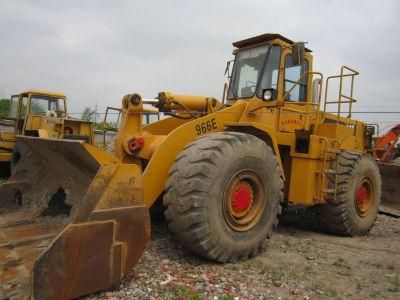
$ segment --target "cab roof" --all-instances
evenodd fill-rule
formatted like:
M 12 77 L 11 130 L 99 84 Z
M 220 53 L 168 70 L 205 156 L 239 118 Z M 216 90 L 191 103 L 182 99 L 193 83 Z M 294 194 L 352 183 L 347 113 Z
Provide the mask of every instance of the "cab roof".
M 23 94 L 29 94 L 29 93 L 41 95 L 57 97 L 66 97 L 66 95 L 64 93 L 52 91 L 43 90 L 35 89 L 30 89 L 20 93 Z
M 238 41 L 233 43 L 233 46 L 240 49 L 249 46 L 257 44 L 264 42 L 270 41 L 275 39 L 279 39 L 291 45 L 295 44 L 294 43 L 293 41 L 279 34 L 273 33 L 267 33 L 265 34 L 264 34 L 253 37 Z M 306 48 L 305 50 L 308 52 L 312 52 L 311 50 Z

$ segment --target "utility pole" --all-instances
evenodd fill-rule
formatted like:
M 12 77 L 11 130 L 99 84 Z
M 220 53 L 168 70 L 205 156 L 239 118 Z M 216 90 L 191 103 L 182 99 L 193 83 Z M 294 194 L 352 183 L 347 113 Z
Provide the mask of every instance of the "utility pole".
M 98 109 L 98 104 L 96 101 L 95 110 L 94 123 L 97 124 Z

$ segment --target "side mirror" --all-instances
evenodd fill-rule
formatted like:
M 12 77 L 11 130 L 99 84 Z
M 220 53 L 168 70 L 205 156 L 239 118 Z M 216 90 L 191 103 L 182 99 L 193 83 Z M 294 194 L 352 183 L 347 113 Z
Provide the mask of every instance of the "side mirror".
M 305 63 L 305 43 L 303 42 L 297 42 L 293 44 L 292 49 L 292 53 L 293 65 L 297 65 Z

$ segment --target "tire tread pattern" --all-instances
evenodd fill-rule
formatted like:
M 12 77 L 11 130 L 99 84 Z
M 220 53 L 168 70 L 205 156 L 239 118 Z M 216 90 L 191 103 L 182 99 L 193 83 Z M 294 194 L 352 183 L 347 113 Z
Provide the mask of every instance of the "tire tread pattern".
M 362 153 L 350 151 L 342 151 L 338 156 L 337 192 L 334 200 L 332 195 L 327 199 L 327 203 L 316 206 L 317 218 L 320 225 L 329 232 L 340 235 L 349 236 L 358 236 L 367 234 L 373 225 L 366 229 L 358 227 L 348 208 L 348 201 L 352 201 L 348 193 L 348 190 L 351 184 L 358 166 L 359 165 L 371 162 L 375 164 L 378 176 L 379 176 L 378 180 L 379 196 L 380 194 L 380 178 L 378 168 L 370 155 Z M 329 174 L 328 177 L 328 185 L 333 189 L 335 180 L 334 175 Z
M 271 234 L 272 228 L 264 239 L 254 246 L 249 246 L 247 250 L 239 253 L 234 250 L 225 249 L 219 242 L 218 237 L 211 231 L 207 222 L 207 212 L 204 201 L 208 195 L 207 187 L 211 186 L 214 175 L 218 169 L 218 161 L 230 151 L 236 151 L 245 147 L 254 147 L 261 146 L 266 148 L 267 156 L 271 158 L 270 162 L 276 170 L 277 174 L 281 174 L 277 160 L 270 147 L 266 145 L 263 141 L 252 135 L 236 132 L 223 132 L 200 137 L 188 144 L 178 156 L 169 172 L 169 178 L 166 183 L 166 191 L 163 202 L 166 209 L 164 213 L 170 230 L 175 233 L 178 239 L 196 253 L 206 258 L 220 262 L 232 262 L 254 256 L 265 249 L 267 245 L 267 240 Z M 277 217 L 281 210 L 280 203 L 283 199 L 283 181 L 281 175 L 279 185 L 280 191 L 276 207 L 275 219 L 272 223 L 275 227 L 278 221 Z

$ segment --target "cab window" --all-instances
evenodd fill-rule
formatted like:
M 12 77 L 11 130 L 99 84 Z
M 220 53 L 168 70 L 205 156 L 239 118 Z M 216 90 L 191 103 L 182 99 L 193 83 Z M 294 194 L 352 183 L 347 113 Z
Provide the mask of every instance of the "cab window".
M 267 45 L 257 47 L 240 51 L 236 56 L 234 65 L 230 84 L 228 92 L 228 99 L 232 99 L 245 98 L 253 97 L 256 91 L 256 86 L 264 64 L 266 56 L 270 47 Z
M 300 78 L 302 75 L 308 71 L 308 64 L 307 62 L 303 64 L 299 65 L 293 65 L 292 55 L 290 54 L 285 57 L 285 61 L 284 88 L 285 93 L 289 91 L 293 86 Z M 307 97 L 307 81 L 308 83 L 307 77 L 309 76 L 305 76 L 296 86 L 290 93 L 286 98 L 286 100 L 291 101 L 302 102 L 306 101 Z
M 17 117 L 18 104 L 19 100 L 19 96 L 12 96 L 10 103 L 9 115 L 9 119 L 10 118 L 16 119 Z
M 19 117 L 20 119 L 24 119 L 26 114 L 28 98 L 27 96 L 23 96 L 21 104 L 20 112 Z
M 41 115 L 54 116 L 61 117 L 65 116 L 65 110 L 64 99 L 45 96 L 39 95 L 32 95 L 31 97 L 30 114 Z

